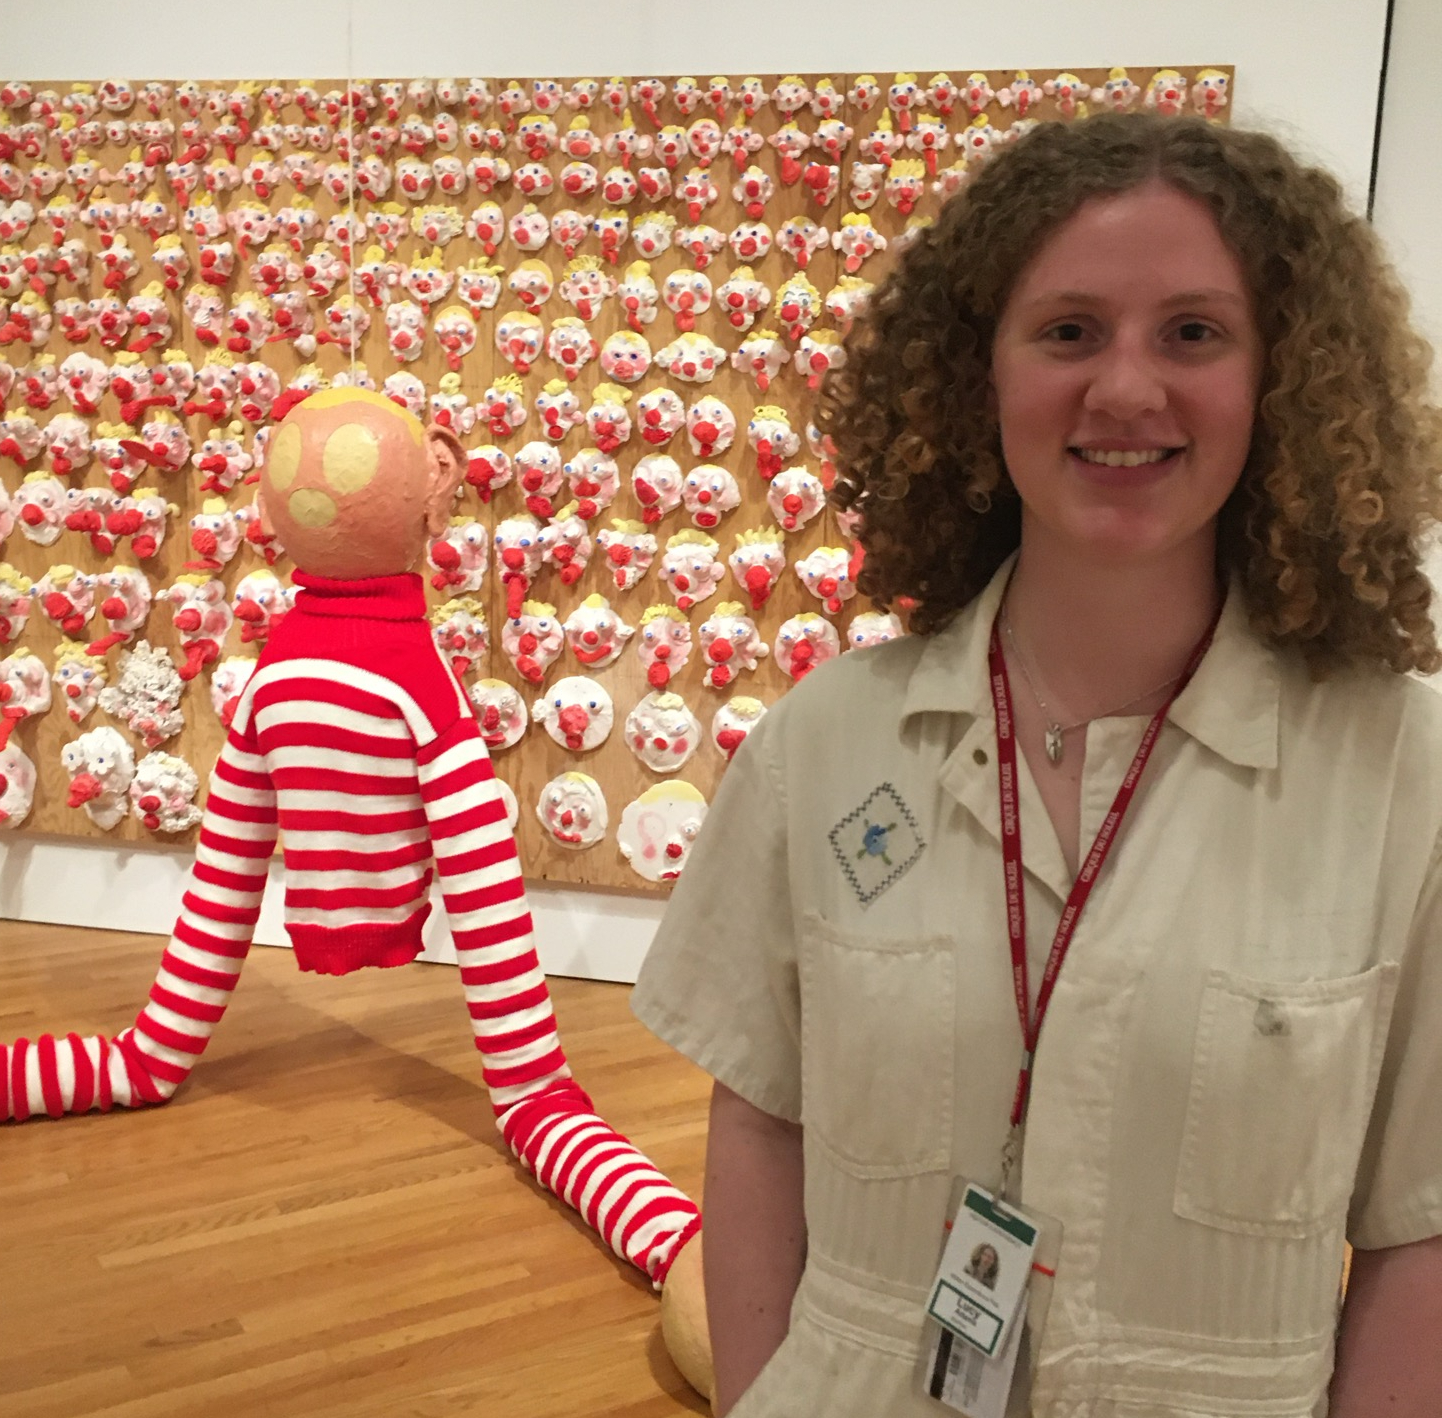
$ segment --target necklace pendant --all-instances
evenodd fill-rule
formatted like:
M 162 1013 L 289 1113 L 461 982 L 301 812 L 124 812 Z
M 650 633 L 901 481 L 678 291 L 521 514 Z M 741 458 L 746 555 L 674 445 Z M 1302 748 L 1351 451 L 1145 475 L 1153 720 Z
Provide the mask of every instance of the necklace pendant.
M 1060 726 L 1048 725 L 1045 731 L 1045 750 L 1048 758 L 1054 765 L 1060 763 L 1063 755 L 1064 743 L 1063 731 Z

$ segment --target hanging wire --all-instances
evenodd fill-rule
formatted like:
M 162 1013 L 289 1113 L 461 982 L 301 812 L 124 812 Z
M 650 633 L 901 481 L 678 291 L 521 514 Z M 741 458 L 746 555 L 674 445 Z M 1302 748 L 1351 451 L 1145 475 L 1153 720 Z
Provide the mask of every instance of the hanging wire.
M 351 299 L 347 316 L 350 327 L 349 352 L 351 386 L 355 387 L 356 380 L 357 310 L 354 272 L 357 240 L 355 211 L 356 148 L 354 134 L 355 93 L 354 38 L 354 3 L 348 8 L 346 50 L 346 103 L 348 162 L 347 227 L 349 238 L 349 258 L 347 264 L 347 284 Z

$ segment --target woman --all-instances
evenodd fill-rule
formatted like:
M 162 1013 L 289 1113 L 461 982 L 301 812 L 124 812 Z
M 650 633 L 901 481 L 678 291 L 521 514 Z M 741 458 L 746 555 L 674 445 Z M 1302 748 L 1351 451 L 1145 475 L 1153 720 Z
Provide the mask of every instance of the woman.
M 1298 164 L 1272 139 L 1193 121 L 1111 116 L 1039 127 L 987 167 L 903 256 L 825 391 L 821 420 L 839 448 L 837 505 L 861 513 L 865 590 L 886 605 L 911 600 L 911 637 L 824 666 L 770 713 L 734 760 L 644 971 L 635 998 L 640 1018 L 714 1075 L 704 1245 L 720 1414 L 865 1416 L 939 1412 L 921 1392 L 923 1313 L 959 1180 L 1063 1226 L 1048 1312 L 1034 1304 L 1011 1412 L 1064 1418 L 1313 1418 L 1436 1414 L 1442 1367 L 1442 699 L 1406 673 L 1440 668 L 1420 550 L 1439 504 L 1442 431 L 1425 398 L 1427 355 L 1367 225 L 1346 212 L 1334 179 Z M 1339 1332 L 1336 1309 L 1346 1239 L 1358 1248 Z

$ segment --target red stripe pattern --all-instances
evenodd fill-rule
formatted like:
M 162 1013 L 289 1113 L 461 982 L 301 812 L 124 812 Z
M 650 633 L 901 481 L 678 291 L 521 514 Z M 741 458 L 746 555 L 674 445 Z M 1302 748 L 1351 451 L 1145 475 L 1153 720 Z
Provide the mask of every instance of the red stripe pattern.
M 270 642 L 246 690 L 214 772 L 189 887 L 150 996 L 132 1027 L 114 1039 L 46 1036 L 0 1048 L 0 1120 L 166 1102 L 187 1077 L 225 1011 L 251 943 L 277 833 L 285 832 L 286 922 L 301 968 L 339 974 L 366 965 L 402 965 L 419 953 L 433 875 L 438 878 L 460 965 L 460 976 L 487 1088 L 505 1139 L 521 1163 L 659 1287 L 675 1255 L 701 1224 L 697 1207 L 598 1114 L 571 1076 L 536 952 L 517 853 L 491 766 L 468 703 L 430 638 L 419 577 L 338 584 L 296 574 L 305 590 Z

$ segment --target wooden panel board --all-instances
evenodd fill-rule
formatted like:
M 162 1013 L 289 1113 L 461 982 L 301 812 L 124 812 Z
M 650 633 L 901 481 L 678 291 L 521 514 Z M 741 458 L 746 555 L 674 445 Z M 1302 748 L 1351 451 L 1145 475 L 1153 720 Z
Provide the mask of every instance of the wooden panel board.
M 660 779 L 637 760 L 623 740 L 622 721 L 649 688 L 634 639 L 616 663 L 594 673 L 615 704 L 616 727 L 607 743 L 584 755 L 567 751 L 534 725 L 518 745 L 497 754 L 497 772 L 513 787 L 522 806 L 518 836 L 528 875 L 553 881 L 647 889 L 620 857 L 614 832 L 625 804 Z M 758 402 L 783 406 L 798 434 L 805 429 L 813 396 L 804 377 L 788 366 L 765 395 L 727 363 L 705 384 L 686 384 L 654 366 L 632 390 L 631 411 L 644 393 L 668 384 L 689 404 L 706 393 L 722 398 L 737 419 L 738 435 L 731 448 L 707 461 L 691 454 L 684 431 L 659 451 L 636 434 L 615 454 L 621 473 L 621 493 L 591 526 L 593 531 L 616 517 L 638 519 L 642 510 L 630 487 L 630 470 L 645 453 L 665 451 L 687 470 L 701 461 L 719 462 L 733 473 L 742 492 L 742 505 L 725 517 L 715 533 L 724 559 L 740 530 L 775 526 L 744 428 Z M 806 213 L 834 232 L 856 207 L 851 189 L 852 162 L 866 158 L 865 144 L 879 126 L 899 126 L 887 105 L 887 90 L 906 76 L 881 74 L 878 101 L 863 111 L 848 103 L 840 114 L 855 131 L 840 158 L 840 190 L 823 210 L 803 182 L 784 183 L 777 150 L 767 142 L 750 159 L 776 181 L 763 219 L 776 231 L 788 217 Z M 41 781 L 34 812 L 24 828 L 84 837 L 101 835 L 82 813 L 65 805 L 67 778 L 58 760 L 62 746 L 83 730 L 109 721 L 102 711 L 75 727 L 58 707 L 39 721 L 21 724 L 15 739 L 37 763 Z M 708 740 L 715 709 L 732 695 L 747 694 L 773 704 L 791 684 L 773 656 L 722 692 L 704 687 L 705 664 L 698 648 L 672 683 L 701 721 L 704 742 L 680 774 L 710 798 L 724 769 L 724 759 Z M 582 852 L 559 847 L 541 828 L 532 811 L 545 782 L 570 768 L 589 773 L 601 783 L 610 809 L 611 829 L 605 841 Z M 669 600 L 654 570 L 631 591 L 617 592 L 599 547 L 586 573 L 566 587 L 552 568 L 543 568 L 530 591 L 532 598 L 552 604 L 562 619 L 592 592 L 605 594 L 633 627 L 650 604 Z M 1018 118 L 1017 106 L 1004 106 L 996 95 L 1017 88 L 1017 72 L 987 72 L 976 96 L 969 94 L 976 77 L 952 71 L 958 94 L 951 112 L 942 117 L 947 143 L 936 163 L 943 170 L 957 160 L 976 107 L 1000 142 Z M 191 555 L 187 545 L 188 519 L 200 510 L 199 474 L 190 468 L 160 480 L 178 510 L 170 538 L 147 570 L 156 588 L 170 584 Z M 165 747 L 190 761 L 204 776 L 222 741 L 222 726 L 208 704 L 208 675 L 189 684 L 183 702 L 187 728 Z M 504 289 L 498 304 L 480 320 L 477 347 L 460 362 L 460 390 L 474 402 L 510 367 L 495 348 L 496 321 L 523 307 Z M 53 563 L 64 561 L 97 572 L 122 557 L 101 557 L 82 534 L 67 532 L 51 550 L 33 546 L 16 530 L 0 552 L 21 571 L 36 579 Z M 312 361 L 324 379 L 351 374 L 362 363 L 378 383 L 401 367 L 389 351 L 381 310 L 372 310 L 372 323 L 354 359 L 323 343 Z M 316 155 L 322 164 L 343 161 L 347 139 L 353 140 L 358 160 L 367 154 L 369 121 L 311 121 L 293 101 L 276 115 L 258 112 L 251 122 L 301 125 L 303 143 L 323 131 L 330 149 Z M 560 370 L 544 354 L 523 380 L 529 419 L 509 436 L 495 439 L 483 418 L 464 441 L 472 449 L 495 441 L 510 454 L 543 434 L 534 399 Z M 530 702 L 540 690 L 522 680 L 500 648 L 505 599 L 493 566 L 480 597 L 487 606 L 492 645 L 488 664 L 476 664 L 467 680 L 488 676 L 512 682 Z M 789 569 L 756 619 L 768 644 L 787 617 L 820 607 Z M 865 261 L 859 275 L 870 282 L 884 277 L 909 218 L 884 194 L 868 212 L 891 248 Z M 710 166 L 721 197 L 700 219 L 727 234 L 745 215 L 731 192 L 741 167 L 720 156 Z M 456 508 L 493 528 L 500 519 L 524 509 L 524 493 L 515 482 L 485 502 L 468 486 Z M 575 199 L 561 191 L 559 176 L 569 157 L 555 151 L 544 161 L 558 185 L 535 204 L 547 218 L 570 206 L 593 218 L 609 206 L 601 192 Z M 668 92 L 652 120 L 639 100 L 630 103 L 630 118 L 639 132 L 655 140 L 662 126 L 689 123 L 710 113 L 708 104 L 685 116 Z M 786 536 L 786 553 L 791 564 L 818 546 L 845 544 L 829 510 L 803 530 Z M 49 667 L 60 633 L 36 612 L 22 640 L 8 649 L 39 653 Z M 696 329 L 730 352 L 744 339 L 715 304 L 696 320 Z M 434 394 L 448 366 L 432 335 L 420 358 L 404 366 Z M 1039 93 L 1026 117 L 1045 121 L 1068 117 L 1064 92 L 1047 96 L 1043 87 L 1057 71 L 1032 71 Z M 823 297 L 844 273 L 840 256 L 829 246 L 813 256 L 806 273 Z M 791 258 L 777 250 L 749 264 L 774 293 L 796 268 Z M 179 292 L 169 302 L 178 335 L 174 343 L 199 367 L 207 352 L 181 313 Z M 656 203 L 640 195 L 626 207 L 633 224 L 650 211 L 670 212 L 681 228 L 689 223 L 684 203 L 675 194 Z M 264 357 L 288 382 L 304 362 L 289 340 L 268 344 Z M 693 268 L 693 259 L 675 246 L 651 260 L 651 275 L 659 287 L 673 271 Z M 693 631 L 721 601 L 746 599 L 728 571 L 717 594 L 689 611 Z M 445 268 L 454 271 L 482 252 L 464 233 L 439 249 Z M 588 324 L 598 342 L 624 326 L 624 312 L 612 298 Z M 126 232 L 143 265 L 125 293 L 137 293 L 152 277 L 149 240 L 131 227 Z M 146 633 L 152 641 L 172 649 L 179 643 L 166 607 L 153 611 Z M 677 334 L 676 320 L 663 304 L 646 334 L 654 352 Z M 933 218 L 943 198 L 928 172 L 911 220 Z M 605 374 L 592 360 L 572 383 L 584 409 Z M 622 119 L 599 100 L 585 114 L 602 138 L 619 128 Z M 491 194 L 508 220 L 529 201 L 510 181 Z M 321 188 L 309 193 L 323 227 L 348 206 Z M 725 248 L 704 269 L 716 290 L 741 262 Z M 261 563 L 247 546 L 222 573 L 228 589 Z M 424 257 L 431 243 L 409 233 L 400 240 L 394 259 L 406 264 Z M 468 215 L 485 198 L 471 186 L 454 200 L 433 194 L 426 204 L 453 205 Z M 769 101 L 762 104 L 751 124 L 765 139 L 784 121 Z M 554 241 L 537 253 L 559 285 L 568 261 Z M 547 672 L 542 688 L 585 669 L 567 652 Z M 661 543 L 690 524 L 681 508 L 652 528 Z M 232 297 L 253 289 L 248 260 L 239 259 L 227 293 Z M 233 212 L 256 195 L 244 186 L 214 198 L 222 212 Z M 590 439 L 582 424 L 556 445 L 567 458 L 588 446 Z M 506 240 L 494 256 L 509 275 L 527 255 Z M 111 834 L 130 843 L 148 838 L 147 830 L 132 816 Z M 540 312 L 545 328 L 572 310 L 554 293 Z M 801 76 L 809 90 L 825 77 L 845 96 L 858 75 Z M 167 117 L 177 128 L 176 150 L 184 152 L 180 94 L 170 100 Z M 243 167 L 259 150 L 253 131 L 235 147 L 235 161 Z M 273 211 L 295 200 L 294 187 L 284 181 L 268 200 Z M 197 448 L 213 423 L 198 415 L 185 422 Z M 125 158 L 123 146 L 112 144 L 94 155 L 113 169 Z M 1107 72 L 1083 69 L 1074 76 L 1086 88 L 1106 84 Z M 471 158 L 463 129 L 470 118 L 462 105 L 453 110 L 462 133 L 456 155 Z M 19 366 L 32 356 L 23 346 L 0 347 L 0 356 Z M 12 462 L 0 462 L 0 480 L 12 492 L 21 476 Z M 808 105 L 794 119 L 807 134 L 814 134 L 819 120 Z M 59 134 L 52 134 L 44 157 L 63 169 Z M 528 161 L 509 134 L 505 158 L 515 168 Z M 478 121 L 482 127 L 504 127 L 505 121 L 494 104 Z M 250 502 L 253 490 L 241 484 L 228 495 L 232 507 Z M 241 647 L 237 625 L 224 653 L 254 654 L 256 646 Z M 629 242 L 612 274 L 620 275 L 639 254 Z M 563 135 L 576 114 L 564 106 L 552 116 Z M 73 348 L 56 333 L 47 348 L 60 359 Z M 96 419 L 118 419 L 116 400 L 108 395 Z M 344 80 L 325 80 L 314 85 L 320 95 L 345 89 Z M 853 600 L 836 619 L 841 632 L 861 605 Z M 200 92 L 235 89 L 233 80 L 200 83 Z M 921 161 L 920 147 L 900 147 L 898 161 Z M 187 232 L 181 238 L 198 270 L 198 242 Z M 676 186 L 693 161 L 688 154 L 671 172 Z M 578 253 L 598 256 L 601 247 L 592 233 Z M 47 239 L 39 222 L 24 244 L 32 248 Z M 98 485 L 104 476 L 94 465 L 77 480 Z M 804 439 L 797 463 L 818 466 Z M 760 82 L 768 95 L 785 76 L 765 75 Z M 327 299 L 311 299 L 310 310 L 321 323 Z M 487 81 L 494 97 L 512 80 L 505 76 Z M 602 174 L 615 158 L 602 154 L 590 160 Z M 43 421 L 69 410 L 63 401 L 37 417 Z M 635 158 L 633 169 L 661 164 L 655 155 Z M 1154 71 L 1133 70 L 1131 80 L 1144 87 Z M 733 99 L 723 127 L 743 120 Z M 754 330 L 776 325 L 770 310 L 757 319 Z M 415 208 L 394 188 L 384 200 Z M 747 76 L 730 75 L 726 82 L 738 94 Z M 358 193 L 355 210 L 363 216 L 373 207 Z M 68 235 L 81 234 L 98 247 L 94 233 L 77 225 Z M 936 106 L 922 98 L 914 111 L 936 113 Z M 427 161 L 441 154 L 434 142 L 423 148 Z M 387 156 L 389 163 L 407 155 L 399 144 Z M 99 293 L 100 272 L 93 269 L 90 293 Z M 35 84 L 65 94 L 76 86 Z M 816 328 L 834 328 L 834 321 L 823 313 Z M 921 90 L 935 82 L 931 73 L 922 70 Z M 414 103 L 404 100 L 400 118 L 414 112 Z M 109 194 L 121 198 L 125 188 L 111 183 Z M 1179 70 L 1190 84 L 1200 70 Z M 431 592 L 433 604 L 448 598 L 448 593 Z M 214 114 L 203 117 L 202 126 L 214 128 Z M 94 340 L 81 348 L 102 354 Z M 431 313 L 454 301 L 454 292 Z M 529 93 L 532 80 L 518 80 Z M 144 358 L 158 361 L 158 348 Z

